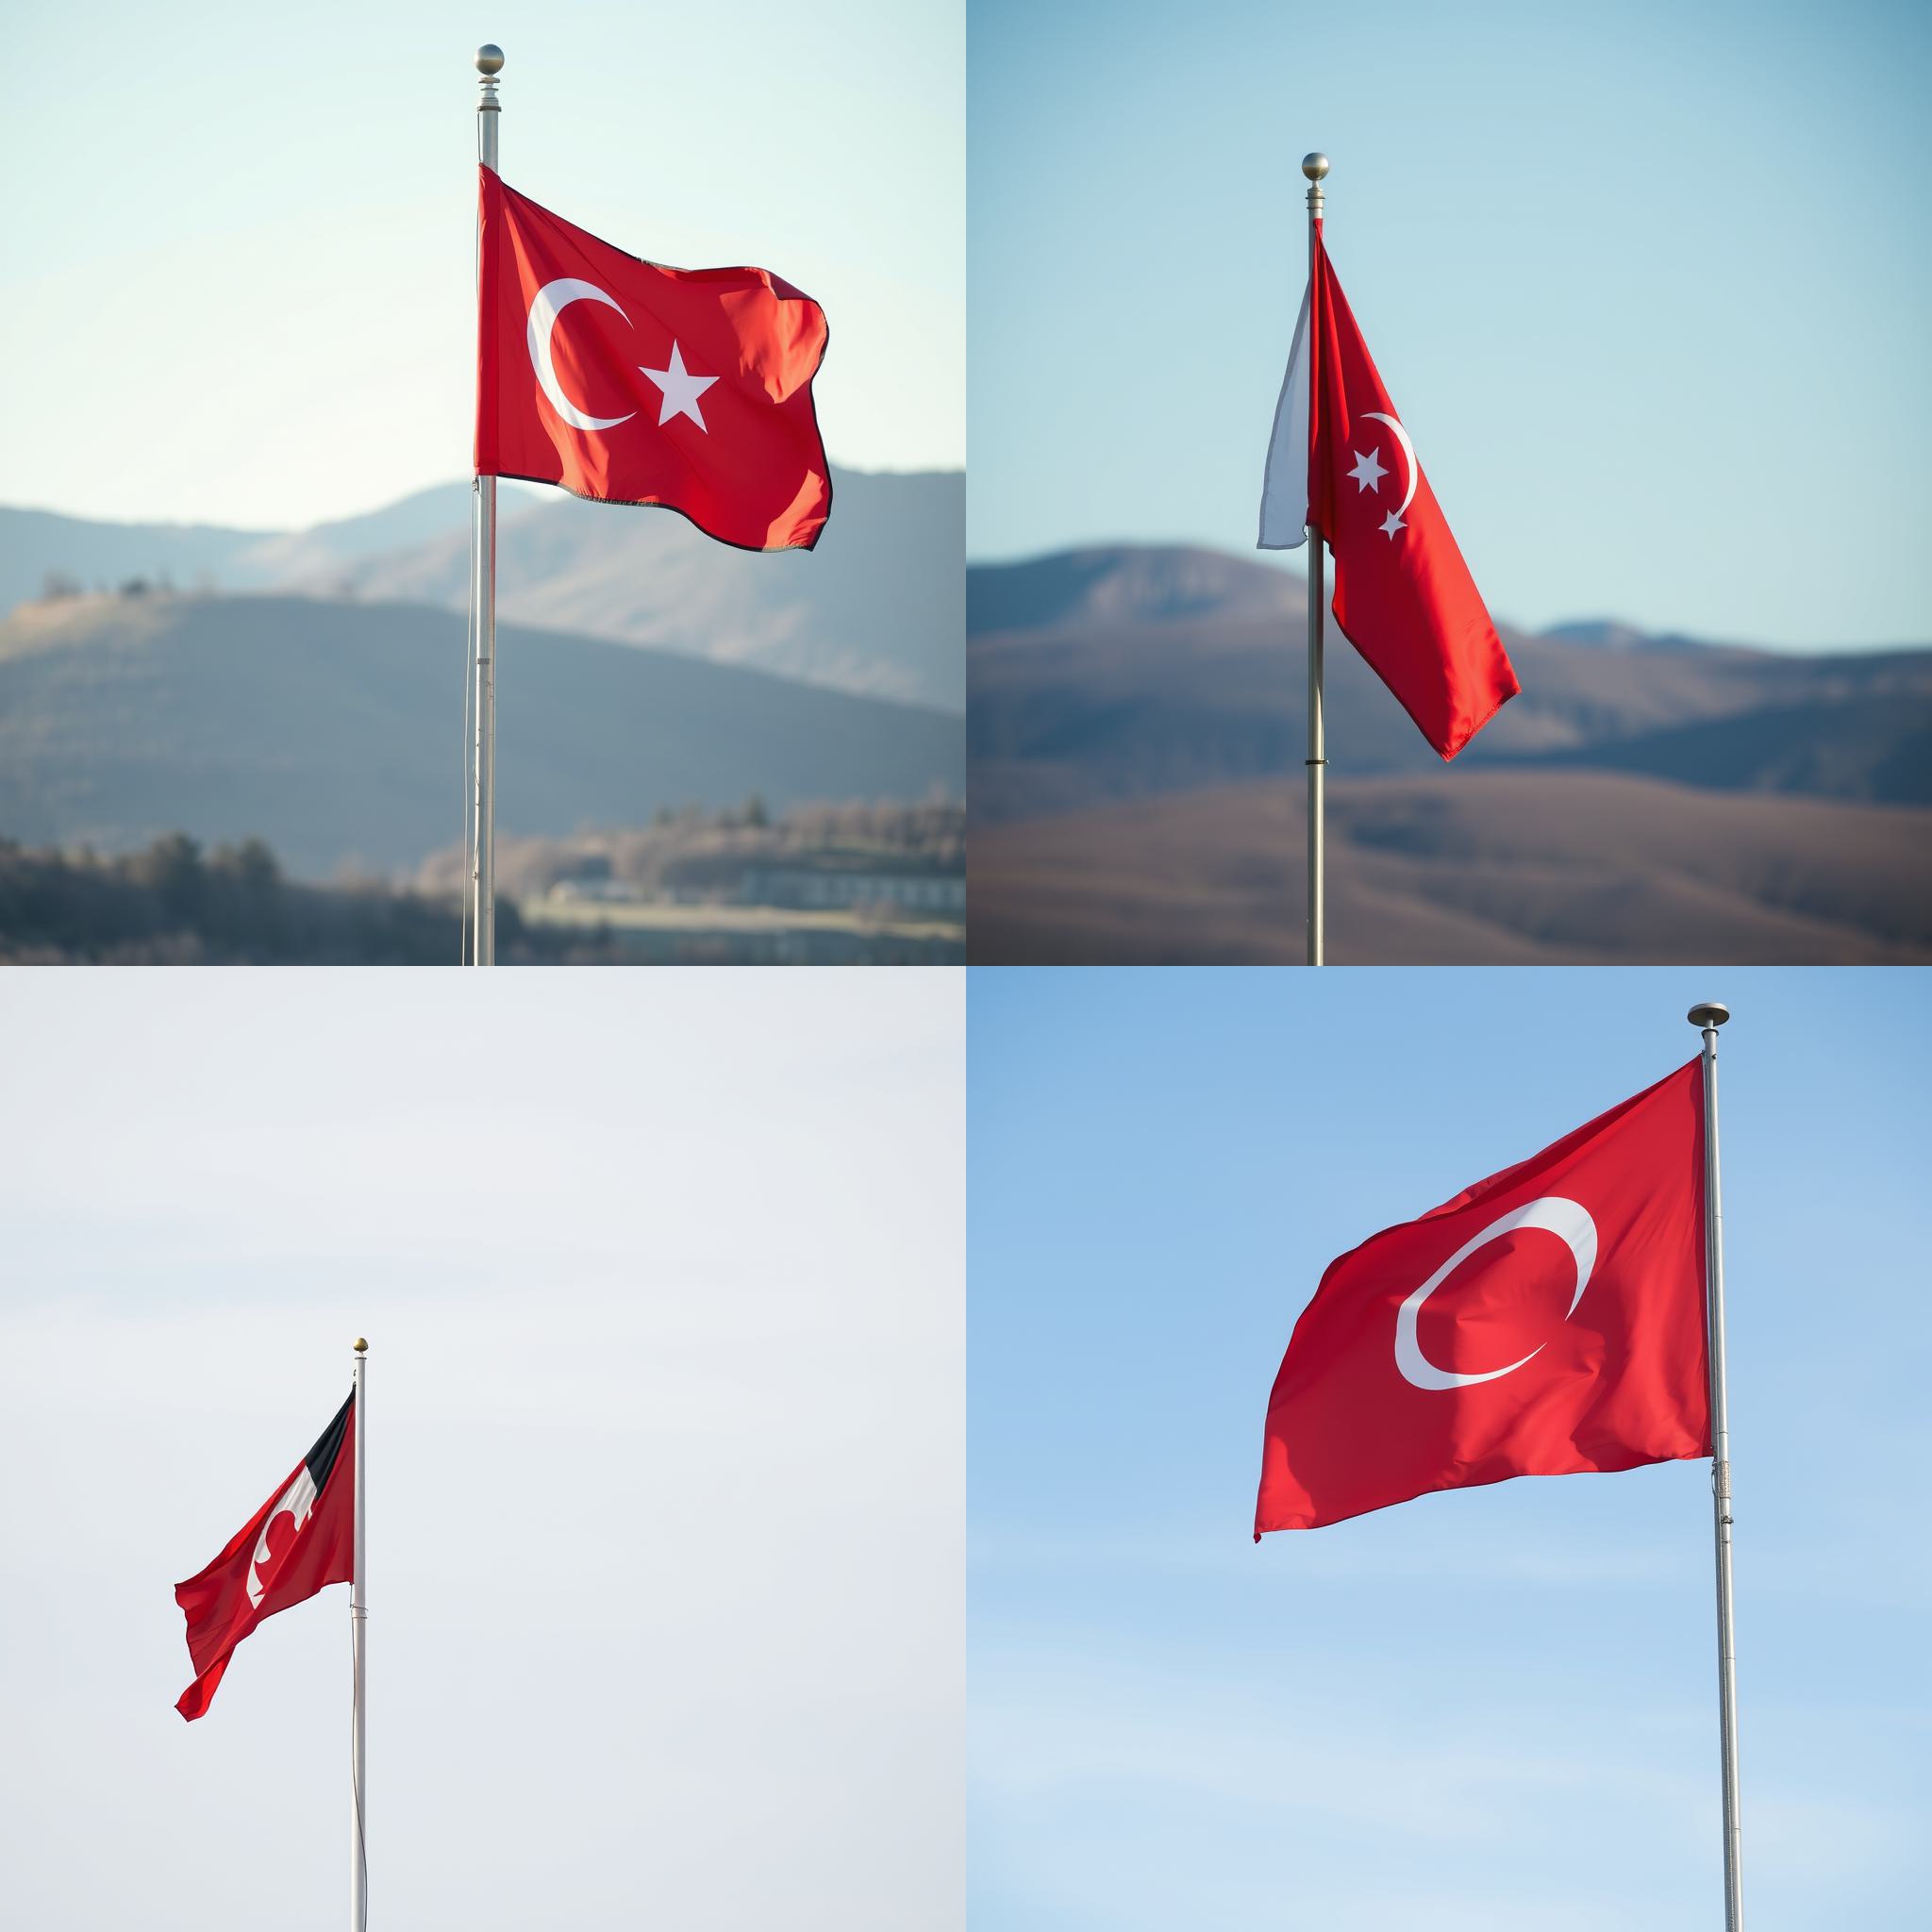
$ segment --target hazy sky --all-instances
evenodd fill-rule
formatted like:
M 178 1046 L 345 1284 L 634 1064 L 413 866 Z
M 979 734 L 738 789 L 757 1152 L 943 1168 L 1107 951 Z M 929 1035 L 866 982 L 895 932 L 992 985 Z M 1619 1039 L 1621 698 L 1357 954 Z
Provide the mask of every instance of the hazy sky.
M 970 552 L 988 559 L 1124 538 L 1253 548 L 1263 455 L 1306 273 L 1303 153 L 1329 153 L 1328 239 L 1341 278 L 1476 579 L 1498 617 L 1529 625 L 1600 614 L 1714 637 L 1809 646 L 1932 641 L 1927 327 L 1932 151 L 1923 102 L 1932 12 L 1905 4 L 1726 4 L 1280 6 L 1274 0 L 1205 0 L 1190 6 L 974 0 L 970 16 Z
M 1681 1016 L 1696 998 L 1727 998 L 1722 1080 L 1746 1904 L 1757 1932 L 1916 1924 L 1932 1874 L 1926 1834 L 1932 1574 L 1917 1524 L 1932 1441 L 1921 1391 L 1932 1324 L 1925 1301 L 1928 1006 L 1912 972 L 1426 971 L 976 972 L 970 982 L 970 1483 L 972 1921 L 976 1932 L 1171 1932 L 1174 1926 L 1272 1926 L 1279 1932 L 1702 1932 L 1722 1915 L 1708 1461 L 1441 1493 L 1317 1531 L 1250 1540 L 1266 1397 L 1294 1320 L 1334 1256 L 1540 1147 L 1693 1057 L 1700 1041 Z
M 958 467 L 964 459 L 964 30 L 961 0 L 829 0 L 809 11 L 764 0 L 723 11 L 562 0 L 475 7 L 345 1 L 324 10 L 197 2 L 170 11 L 79 1 L 9 15 L 7 52 L 13 98 L 0 125 L 0 163 L 9 182 L 0 341 L 7 434 L 0 441 L 0 502 L 108 518 L 288 525 L 364 510 L 469 470 L 474 388 L 475 46 L 486 37 L 504 46 L 502 169 L 511 185 L 629 251 L 684 266 L 758 264 L 778 271 L 824 305 L 832 339 L 816 395 L 832 459 L 868 468 Z
M 0 1854 L 10 1922 L 50 1931 L 341 1925 L 347 1886 L 347 1590 L 337 1588 L 270 1621 L 242 1645 L 208 1717 L 186 1726 L 171 1707 L 192 1674 L 172 1587 L 210 1558 L 306 1451 L 347 1392 L 353 1337 L 369 1335 L 370 1851 L 373 1924 L 897 1931 L 958 1924 L 962 1875 L 963 974 L 642 973 L 491 977 L 389 973 L 18 974 L 0 1011 L 0 1214 L 8 1231 L 0 1307 Z

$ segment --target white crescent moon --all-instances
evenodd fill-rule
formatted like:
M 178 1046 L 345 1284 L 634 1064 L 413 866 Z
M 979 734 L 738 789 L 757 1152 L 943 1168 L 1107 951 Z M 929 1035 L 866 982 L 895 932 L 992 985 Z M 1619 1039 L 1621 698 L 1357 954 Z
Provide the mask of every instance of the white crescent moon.
M 1417 485 L 1418 469 L 1413 444 L 1407 431 L 1395 417 L 1378 412 L 1364 411 L 1363 415 L 1373 420 L 1382 421 L 1391 428 L 1402 447 L 1407 467 L 1407 491 L 1395 513 L 1398 518 L 1404 515 L 1414 496 Z
M 1420 1349 L 1416 1320 L 1421 1307 L 1455 1269 L 1485 1244 L 1521 1227 L 1540 1228 L 1556 1234 L 1570 1247 L 1576 1274 L 1575 1288 L 1565 1319 L 1575 1310 L 1593 1269 L 1598 1244 L 1594 1220 L 1579 1203 L 1563 1197 L 1541 1197 L 1502 1216 L 1464 1244 L 1404 1302 L 1398 1314 L 1394 1349 L 1396 1368 L 1410 1384 L 1425 1390 L 1441 1391 L 1487 1382 L 1518 1370 L 1541 1352 L 1542 1344 L 1516 1362 L 1493 1371 L 1470 1374 L 1448 1373 L 1430 1363 Z
M 259 1607 L 267 1586 L 260 1576 L 261 1566 L 270 1560 L 269 1530 L 282 1513 L 291 1513 L 298 1531 L 311 1514 L 318 1491 L 306 1463 L 299 1471 L 264 1522 L 262 1531 L 246 1577 L 246 1591 L 252 1607 Z
M 539 290 L 528 313 L 527 348 L 538 381 L 556 412 L 570 425 L 585 432 L 605 429 L 627 421 L 634 412 L 608 418 L 593 417 L 579 409 L 563 391 L 553 365 L 551 333 L 563 308 L 575 300 L 594 300 L 612 308 L 628 322 L 620 306 L 606 292 L 590 282 L 575 278 L 562 278 L 551 281 Z

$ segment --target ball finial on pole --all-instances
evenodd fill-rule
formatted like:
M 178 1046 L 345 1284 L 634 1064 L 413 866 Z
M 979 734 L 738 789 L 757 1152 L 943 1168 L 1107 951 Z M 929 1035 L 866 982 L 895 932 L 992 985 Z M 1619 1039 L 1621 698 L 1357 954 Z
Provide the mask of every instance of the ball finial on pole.
M 369 1345 L 366 1338 L 358 1338 L 355 1341 L 354 1349 L 358 1355 L 362 1355 L 367 1353 Z
M 493 77 L 501 71 L 505 63 L 505 57 L 501 48 L 493 43 L 485 43 L 477 49 L 475 58 L 475 64 L 478 72 L 486 77 Z
M 1727 1023 L 1731 1015 L 1727 1007 L 1718 1002 L 1704 1002 L 1692 1007 L 1687 1014 L 1688 1023 L 1700 1029 L 1720 1027 Z
M 1324 179 L 1329 171 L 1330 163 L 1326 155 L 1317 151 L 1305 156 L 1301 164 L 1301 171 L 1310 182 L 1318 183 Z

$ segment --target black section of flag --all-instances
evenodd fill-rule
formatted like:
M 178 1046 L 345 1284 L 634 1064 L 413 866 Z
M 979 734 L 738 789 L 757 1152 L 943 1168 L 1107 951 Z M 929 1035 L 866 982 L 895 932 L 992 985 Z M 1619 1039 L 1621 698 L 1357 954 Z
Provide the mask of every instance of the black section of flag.
M 325 1485 L 341 1446 L 355 1398 L 353 1389 L 350 1395 L 306 1457 L 305 1463 L 319 1497 Z

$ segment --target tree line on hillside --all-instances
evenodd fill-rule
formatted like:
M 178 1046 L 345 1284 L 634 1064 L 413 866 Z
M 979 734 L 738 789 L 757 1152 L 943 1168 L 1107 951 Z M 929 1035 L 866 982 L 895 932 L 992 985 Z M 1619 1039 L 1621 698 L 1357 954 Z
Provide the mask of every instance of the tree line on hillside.
M 451 964 L 457 961 L 466 866 L 460 848 L 431 858 L 409 888 L 376 882 L 322 885 L 290 879 L 269 847 L 258 838 L 207 849 L 187 835 L 171 832 L 136 853 L 33 849 L 0 838 L 0 963 L 291 963 Z M 747 870 L 805 866 L 938 875 L 964 875 L 965 813 L 958 804 L 811 804 L 774 815 L 756 795 L 735 808 L 664 810 L 646 827 L 588 832 L 570 839 L 498 838 L 497 958 L 507 963 L 602 963 L 626 957 L 616 936 L 601 927 L 532 924 L 520 918 L 516 899 L 542 895 L 561 880 L 608 880 L 684 899 L 732 898 Z
M 205 852 L 193 839 L 171 833 L 130 856 L 32 850 L 0 840 L 0 963 L 450 964 L 457 960 L 460 909 L 458 898 L 373 885 L 317 886 L 287 879 L 271 850 L 258 839 Z M 612 956 L 601 935 L 571 938 L 525 928 L 512 904 L 499 903 L 497 935 L 499 958 L 592 961 Z
M 138 575 L 125 578 L 113 586 L 97 578 L 92 591 L 96 597 L 110 594 L 125 599 L 137 599 L 152 595 L 172 596 L 176 592 L 171 574 L 163 568 L 151 578 Z M 88 587 L 70 572 L 58 569 L 46 571 L 42 581 L 41 600 L 53 603 L 72 601 L 89 594 Z M 196 595 L 211 594 L 216 585 L 211 572 L 198 573 L 194 586 Z
M 966 821 L 964 806 L 940 799 L 920 803 L 813 803 L 795 807 L 774 816 L 756 794 L 737 808 L 709 812 L 697 806 L 660 809 L 647 827 L 589 829 L 566 838 L 497 836 L 496 862 L 499 891 L 526 898 L 540 897 L 563 881 L 614 880 L 648 895 L 665 891 L 711 891 L 729 897 L 747 870 L 802 866 L 945 875 L 964 874 Z M 457 891 L 465 875 L 466 854 L 457 846 L 432 856 L 415 881 L 424 891 Z

